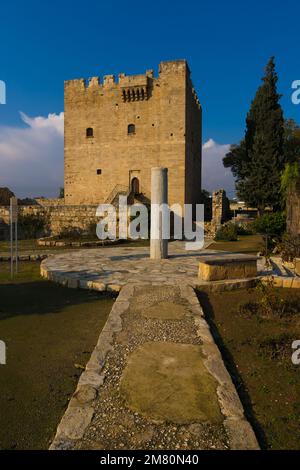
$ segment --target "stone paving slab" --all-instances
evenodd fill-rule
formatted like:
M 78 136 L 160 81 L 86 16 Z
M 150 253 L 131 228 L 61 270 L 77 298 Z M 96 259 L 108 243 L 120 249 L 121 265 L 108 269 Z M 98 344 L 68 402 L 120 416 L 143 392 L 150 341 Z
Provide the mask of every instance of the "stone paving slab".
M 78 386 L 58 427 L 51 449 L 238 449 L 259 449 L 254 432 L 245 417 L 243 408 L 229 374 L 225 367 L 220 353 L 215 343 L 194 290 L 188 285 L 173 283 L 159 286 L 129 283 L 122 289 L 113 307 L 93 353 L 79 381 Z M 174 313 L 172 306 L 180 307 Z

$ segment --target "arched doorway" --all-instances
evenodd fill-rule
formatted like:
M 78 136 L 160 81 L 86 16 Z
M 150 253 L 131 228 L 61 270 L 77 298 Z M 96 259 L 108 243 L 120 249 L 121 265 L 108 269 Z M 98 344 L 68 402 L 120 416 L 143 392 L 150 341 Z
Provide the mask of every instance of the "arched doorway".
M 140 194 L 140 188 L 139 181 L 137 177 L 134 177 L 131 181 L 131 190 L 134 195 L 136 195 Z

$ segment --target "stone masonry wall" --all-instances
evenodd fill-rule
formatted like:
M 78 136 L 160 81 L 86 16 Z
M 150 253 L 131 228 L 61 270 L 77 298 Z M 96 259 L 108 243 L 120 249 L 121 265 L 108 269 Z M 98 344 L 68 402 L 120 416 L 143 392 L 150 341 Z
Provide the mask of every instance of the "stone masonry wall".
M 58 235 L 63 229 L 74 228 L 78 228 L 84 231 L 89 229 L 91 224 L 98 223 L 100 219 L 96 215 L 96 210 L 98 206 L 91 205 L 87 206 L 72 206 L 68 205 L 60 206 L 43 206 L 36 205 L 32 206 L 18 206 L 18 213 L 21 215 L 38 215 L 43 216 L 48 226 L 51 235 Z M 8 228 L 10 219 L 8 206 L 0 206 L 0 239 L 7 238 L 9 234 Z M 122 221 L 124 222 L 122 226 L 118 219 L 118 208 L 116 208 L 117 212 L 117 228 L 119 227 L 125 229 L 126 220 Z M 131 219 L 127 219 L 127 227 L 129 220 Z M 108 220 L 108 216 L 106 216 L 106 220 Z
M 37 206 L 19 206 L 19 214 L 25 215 L 38 214 L 44 216 L 46 221 L 49 221 L 49 226 L 51 234 L 54 235 L 58 234 L 64 228 L 79 228 L 83 230 L 87 230 L 91 223 L 95 223 L 100 219 L 96 217 L 96 210 L 97 206 L 44 206 L 44 207 L 36 205 Z M 0 206 L 0 221 L 2 220 L 4 224 L 9 225 L 9 207 L 5 206 Z

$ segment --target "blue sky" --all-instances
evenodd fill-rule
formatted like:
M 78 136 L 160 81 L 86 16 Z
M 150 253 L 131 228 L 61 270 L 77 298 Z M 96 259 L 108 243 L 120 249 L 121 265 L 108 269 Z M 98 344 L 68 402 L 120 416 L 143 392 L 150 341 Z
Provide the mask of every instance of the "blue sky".
M 37 123 L 36 118 L 51 113 L 58 115 L 63 109 L 63 80 L 68 79 L 123 72 L 127 74 L 142 73 L 151 67 L 157 72 L 158 63 L 163 60 L 186 58 L 191 68 L 193 81 L 203 108 L 203 139 L 205 143 L 211 139 L 224 150 L 226 145 L 240 140 L 243 134 L 246 113 L 260 81 L 265 64 L 271 55 L 275 55 L 279 80 L 279 91 L 283 94 L 282 103 L 286 117 L 292 117 L 300 123 L 300 107 L 291 103 L 291 82 L 300 78 L 300 2 L 289 0 L 284 2 L 277 0 L 229 1 L 168 1 L 164 0 L 147 2 L 125 0 L 84 2 L 80 1 L 16 1 L 12 0 L 1 4 L 0 42 L 1 46 L 0 79 L 7 83 L 7 105 L 0 105 L 0 186 L 13 184 L 15 191 L 28 192 L 28 187 L 17 182 L 10 175 L 6 185 L 3 179 L 3 161 L 6 166 L 5 174 L 9 176 L 9 158 L 1 159 L 1 154 L 7 147 L 3 143 L 8 133 L 12 142 L 13 132 Z M 59 176 L 44 191 L 52 194 L 50 187 L 63 179 Z M 21 120 L 19 111 L 25 113 L 30 118 Z M 57 167 L 57 172 L 62 172 L 62 167 L 60 162 Z M 42 191 L 43 187 L 37 185 L 35 191 Z

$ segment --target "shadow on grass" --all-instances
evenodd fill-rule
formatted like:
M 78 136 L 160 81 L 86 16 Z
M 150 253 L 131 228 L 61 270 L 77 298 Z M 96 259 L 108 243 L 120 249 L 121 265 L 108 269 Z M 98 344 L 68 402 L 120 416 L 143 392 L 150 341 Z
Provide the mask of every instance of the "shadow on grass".
M 71 289 L 37 278 L 28 279 L 29 275 L 38 276 L 38 266 L 22 265 L 20 269 L 19 277 L 12 283 L 0 284 L 0 334 L 7 347 L 7 364 L 0 370 L 0 449 L 47 449 L 54 436 L 56 428 L 74 390 L 80 375 L 88 360 L 113 305 L 113 301 L 107 294 Z
M 88 291 L 70 289 L 47 281 L 40 281 L 36 281 L 22 282 L 14 284 L 12 283 L 0 284 L 0 321 L 12 317 L 22 315 L 45 315 L 49 313 L 60 313 L 65 307 L 94 301 L 103 298 L 112 298 L 117 296 L 110 295 L 106 293 L 100 293 Z
M 244 408 L 246 417 L 252 425 L 261 448 L 266 449 L 268 448 L 267 438 L 264 431 L 255 416 L 252 405 L 250 396 L 247 391 L 243 380 L 237 368 L 231 353 L 225 344 L 214 321 L 215 319 L 213 308 L 209 300 L 209 297 L 207 293 L 203 291 L 197 291 L 197 295 L 203 309 L 205 316 L 205 318 L 209 325 L 214 339 L 220 350 L 226 367 L 230 374 Z

